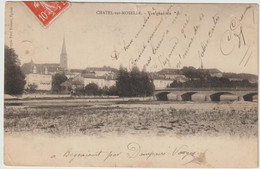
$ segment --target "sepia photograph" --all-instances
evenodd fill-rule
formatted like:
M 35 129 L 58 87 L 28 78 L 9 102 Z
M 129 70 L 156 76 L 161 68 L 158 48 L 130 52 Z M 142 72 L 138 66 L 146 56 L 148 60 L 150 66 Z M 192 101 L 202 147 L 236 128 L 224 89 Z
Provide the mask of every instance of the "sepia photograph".
M 80 167 L 124 167 L 155 168 L 249 168 L 258 166 L 258 54 L 259 9 L 258 4 L 184 3 L 104 3 L 57 1 L 33 1 L 19 2 L 5 2 L 4 79 L 4 110 L 3 114 L 4 162 L 5 166 Z

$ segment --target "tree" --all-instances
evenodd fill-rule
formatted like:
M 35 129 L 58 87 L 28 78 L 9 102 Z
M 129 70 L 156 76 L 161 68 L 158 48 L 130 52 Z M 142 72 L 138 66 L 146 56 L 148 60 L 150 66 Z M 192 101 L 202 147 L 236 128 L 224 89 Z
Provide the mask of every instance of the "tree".
M 99 95 L 114 96 L 118 95 L 117 92 L 118 94 L 116 86 L 112 86 L 110 87 L 104 86 L 104 87 L 99 89 L 98 94 Z
M 155 89 L 155 88 L 154 84 L 152 80 L 149 76 L 147 72 L 146 73 L 144 69 L 141 73 L 140 82 L 140 94 L 143 96 L 149 96 L 153 95 L 153 93 Z
M 118 92 L 116 86 L 111 86 L 110 88 L 109 86 L 108 93 L 106 93 L 110 96 L 114 96 L 118 95 Z
M 133 67 L 130 73 L 130 79 L 128 83 L 130 84 L 130 88 L 127 90 L 131 91 L 131 96 L 137 97 L 138 96 L 142 95 L 143 84 L 144 82 L 142 78 L 141 80 L 141 74 L 139 68 L 135 66 L 136 67 Z
M 56 74 L 52 76 L 52 91 L 58 93 L 60 93 L 62 91 L 62 87 L 61 84 L 67 80 L 67 76 L 66 78 L 64 71 L 63 73 L 56 73 Z
M 131 96 L 131 92 L 130 88 L 131 84 L 129 83 L 130 81 L 130 77 L 129 73 L 126 69 L 121 66 L 120 66 L 118 75 L 116 83 L 116 86 L 118 93 L 119 96 Z
M 134 97 L 151 96 L 153 93 L 154 89 L 154 85 L 152 80 L 149 76 L 144 69 L 141 73 L 140 71 L 137 67 L 133 67 L 133 69 L 129 72 L 124 68 L 121 66 L 119 70 L 119 72 L 116 85 L 117 92 L 119 96 L 130 97 Z
M 85 95 L 85 91 L 84 87 L 76 87 L 75 90 L 76 91 L 72 94 L 80 96 L 81 95 Z
M 182 71 L 183 73 L 186 77 L 191 79 L 196 78 L 197 73 L 196 75 L 196 69 L 194 67 L 190 66 L 191 67 L 183 67 Z
M 20 67 L 20 63 L 18 59 L 18 56 L 13 49 L 8 47 L 9 46 L 5 46 L 5 52 L 4 50 L 5 58 L 5 66 L 4 85 L 4 93 L 7 94 L 22 94 L 24 90 L 24 87 L 26 83 L 25 78 L 25 76 L 22 71 Z
M 85 93 L 88 95 L 98 95 L 99 93 L 99 86 L 98 88 L 97 84 L 93 83 L 88 83 L 90 84 L 86 85 L 85 89 Z
M 38 86 L 39 85 L 32 83 L 34 84 L 29 84 L 26 90 L 26 91 L 31 92 L 33 92 L 31 93 L 35 92 Z
M 102 87 L 104 88 L 99 88 L 98 94 L 101 95 L 108 95 L 109 91 L 108 93 L 109 89 L 107 86 Z

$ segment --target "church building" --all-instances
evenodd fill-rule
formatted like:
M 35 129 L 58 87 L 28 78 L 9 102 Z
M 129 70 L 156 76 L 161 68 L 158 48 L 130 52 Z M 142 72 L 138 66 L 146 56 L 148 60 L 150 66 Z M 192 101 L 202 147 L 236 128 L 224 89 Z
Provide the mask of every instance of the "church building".
M 63 40 L 61 53 L 60 56 L 60 63 L 53 63 L 37 64 L 32 61 L 23 64 L 21 68 L 26 77 L 26 82 L 25 89 L 29 87 L 29 85 L 33 84 L 37 86 L 36 90 L 49 91 L 51 90 L 52 86 L 52 75 L 59 72 L 66 71 L 68 70 L 68 60 L 67 53 L 66 49 L 65 38 Z

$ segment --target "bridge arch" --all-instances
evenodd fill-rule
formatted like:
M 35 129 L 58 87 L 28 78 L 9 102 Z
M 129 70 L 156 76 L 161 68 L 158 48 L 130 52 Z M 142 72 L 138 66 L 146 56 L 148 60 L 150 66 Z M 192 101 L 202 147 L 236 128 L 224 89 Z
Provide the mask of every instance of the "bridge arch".
M 158 93 L 155 95 L 157 100 L 168 100 L 168 96 L 167 95 L 172 92 L 161 92 L 159 93 Z
M 258 95 L 258 93 L 256 92 L 251 92 L 253 93 L 249 93 L 243 96 L 244 101 L 253 101 L 253 96 Z
M 227 92 L 216 92 L 218 93 L 211 94 L 210 97 L 211 101 L 220 101 L 221 94 L 222 95 L 226 94 L 231 95 L 235 95 L 233 93 Z
M 181 97 L 183 101 L 192 101 L 192 95 L 197 93 L 199 92 L 189 92 L 182 94 Z

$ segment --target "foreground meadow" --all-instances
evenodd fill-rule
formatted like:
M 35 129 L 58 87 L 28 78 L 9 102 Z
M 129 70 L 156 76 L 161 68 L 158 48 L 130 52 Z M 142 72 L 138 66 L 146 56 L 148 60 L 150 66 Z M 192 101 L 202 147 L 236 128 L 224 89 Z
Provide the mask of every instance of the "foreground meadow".
M 249 102 L 222 102 L 216 103 L 208 102 L 204 103 L 194 102 L 160 102 L 113 102 L 76 104 L 55 104 L 55 102 L 47 105 L 41 104 L 30 106 L 23 105 L 17 106 L 5 106 L 4 115 L 4 129 L 6 134 L 17 135 L 26 133 L 31 134 L 51 134 L 64 136 L 73 135 L 105 136 L 114 135 L 170 136 L 175 135 L 201 135 L 214 136 L 225 135 L 246 137 L 257 136 L 258 112 L 257 103 Z

